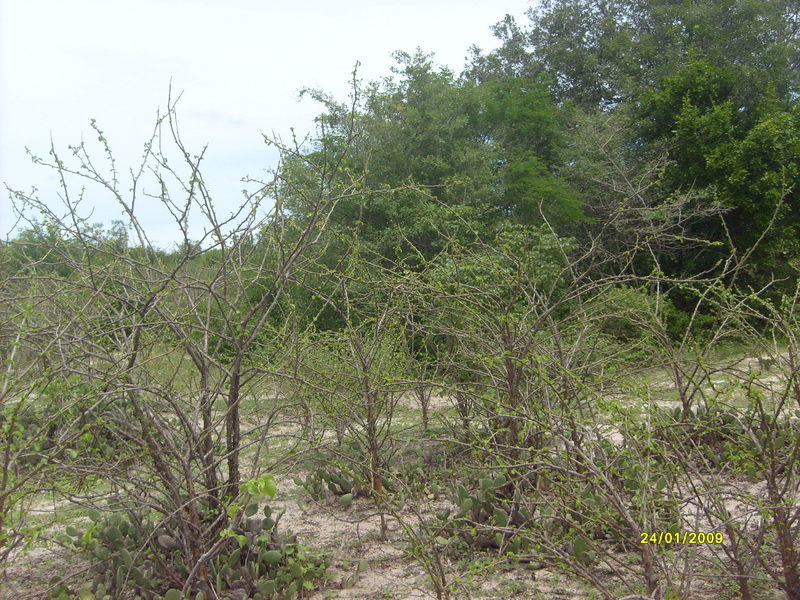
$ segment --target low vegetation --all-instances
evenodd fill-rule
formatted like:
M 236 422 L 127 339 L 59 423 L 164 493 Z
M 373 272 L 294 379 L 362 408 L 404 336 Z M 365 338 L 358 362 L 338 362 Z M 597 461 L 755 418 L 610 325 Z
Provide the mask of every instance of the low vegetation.
M 798 223 L 797 13 L 788 2 L 602 4 L 561 0 L 534 9 L 527 29 L 507 19 L 495 27 L 503 46 L 487 56 L 476 51 L 464 76 L 433 67 L 430 56 L 399 54 L 395 77 L 364 87 L 355 74 L 349 103 L 310 91 L 322 104 L 316 137 L 293 147 L 272 139 L 282 157 L 270 180 L 253 183 L 236 205 L 214 201 L 202 177 L 203 157 L 184 147 L 171 102 L 136 169 L 118 174 L 106 136 L 93 122 L 103 163 L 86 143 L 33 160 L 59 177 L 61 205 L 18 190 L 11 195 L 28 227 L 0 245 L 0 561 L 9 597 L 269 600 L 299 598 L 679 598 L 800 599 L 800 297 Z M 82 186 L 120 205 L 124 218 L 109 229 L 88 223 L 80 205 Z M 174 225 L 174 246 L 158 248 L 142 224 L 142 206 L 155 204 Z

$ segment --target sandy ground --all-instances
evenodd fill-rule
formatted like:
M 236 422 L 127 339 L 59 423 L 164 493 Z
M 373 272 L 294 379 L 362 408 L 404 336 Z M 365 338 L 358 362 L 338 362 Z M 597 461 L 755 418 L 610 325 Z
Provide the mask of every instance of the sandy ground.
M 275 513 L 285 511 L 279 522 L 280 531 L 292 530 L 304 544 L 327 553 L 332 557 L 328 580 L 308 596 L 308 600 L 418 600 L 435 598 L 422 564 L 407 554 L 402 528 L 397 520 L 387 515 L 387 539 L 381 539 L 381 521 L 373 503 L 365 499 L 357 499 L 346 509 L 333 502 L 318 503 L 298 496 L 294 483 L 289 478 L 280 478 L 279 483 L 279 497 L 269 503 Z M 46 599 L 49 580 L 55 575 L 74 577 L 74 590 L 89 579 L 86 574 L 87 563 L 62 548 L 40 546 L 26 552 L 18 552 L 9 563 L 5 576 L 0 578 L 0 600 Z M 475 573 L 468 585 L 456 582 L 458 591 L 452 596 L 453 600 L 472 598 L 489 600 L 546 598 L 576 600 L 589 597 L 580 585 L 569 581 L 565 576 L 548 570 L 526 571 L 520 569 L 487 573 Z M 415 522 L 417 511 L 427 514 L 451 506 L 448 500 L 441 497 L 398 514 L 407 523 Z M 360 560 L 368 560 L 368 567 L 352 581 L 352 577 Z M 445 561 L 447 569 L 453 566 Z
M 362 600 L 416 600 L 435 598 L 422 564 L 408 553 L 402 527 L 396 519 L 387 516 L 387 539 L 381 539 L 380 518 L 373 503 L 365 499 L 357 499 L 346 509 L 333 502 L 318 503 L 299 495 L 290 477 L 281 477 L 279 481 L 279 497 L 270 503 L 274 512 L 286 511 L 280 521 L 280 531 L 291 529 L 304 544 L 327 553 L 332 557 L 328 580 L 307 598 L 311 600 L 357 599 Z M 575 600 L 595 597 L 586 592 L 586 587 L 551 569 L 528 570 L 508 569 L 473 573 L 470 580 L 454 580 L 457 591 L 452 595 L 453 600 L 480 599 L 488 600 L 521 599 Z M 8 563 L 6 573 L 0 573 L 0 600 L 45 599 L 49 580 L 55 575 L 73 575 L 76 581 L 87 581 L 87 564 L 69 552 L 56 546 L 39 546 L 27 552 L 17 552 Z M 438 497 L 417 505 L 415 510 L 427 515 L 450 505 L 444 497 Z M 432 396 L 430 403 L 431 416 L 453 405 L 444 396 Z M 667 378 L 650 383 L 655 396 L 672 386 Z M 765 373 L 760 379 L 770 388 L 780 383 L 776 375 Z M 400 400 L 400 407 L 418 408 L 417 399 L 409 395 Z M 407 509 L 398 515 L 407 523 L 415 522 L 417 512 Z M 758 369 L 758 358 L 744 359 L 739 368 Z M 357 564 L 362 560 L 368 561 L 368 568 L 353 579 Z M 35 507 L 38 511 L 53 510 L 52 500 Z M 665 407 L 677 406 L 673 400 L 656 400 Z M 610 436 L 617 444 L 623 441 L 617 432 L 609 431 Z M 733 502 L 728 508 L 735 514 L 742 509 Z M 454 574 L 453 564 L 444 564 Z M 294 427 L 286 425 L 288 434 Z

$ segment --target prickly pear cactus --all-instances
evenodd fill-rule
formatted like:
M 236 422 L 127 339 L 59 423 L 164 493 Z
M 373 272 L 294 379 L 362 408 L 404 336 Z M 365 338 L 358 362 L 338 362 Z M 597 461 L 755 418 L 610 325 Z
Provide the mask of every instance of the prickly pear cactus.
M 157 600 L 201 600 L 212 597 L 209 584 L 199 582 L 187 595 L 164 578 L 165 566 L 181 580 L 188 578 L 193 566 L 183 554 L 178 536 L 168 523 L 157 524 L 140 519 L 137 526 L 121 514 L 101 515 L 97 511 L 90 513 L 91 523 L 85 527 L 67 526 L 65 540 L 90 559 L 95 577 L 76 593 L 63 585 L 54 588 L 52 596 L 59 600 L 114 600 L 134 594 L 138 597 Z M 229 531 L 228 540 L 208 563 L 211 584 L 221 598 L 229 591 L 236 597 L 244 593 L 243 597 L 269 600 L 301 598 L 315 588 L 315 582 L 324 577 L 328 566 L 327 558 L 302 548 L 293 532 L 278 533 L 278 525 L 282 514 L 275 515 L 270 507 L 251 502 L 245 508 L 239 525 Z
M 322 501 L 329 496 L 335 497 L 341 506 L 348 506 L 359 492 L 358 477 L 344 469 L 338 469 L 331 465 L 317 466 L 307 462 L 305 477 L 295 477 L 294 482 L 302 491 L 318 501 Z

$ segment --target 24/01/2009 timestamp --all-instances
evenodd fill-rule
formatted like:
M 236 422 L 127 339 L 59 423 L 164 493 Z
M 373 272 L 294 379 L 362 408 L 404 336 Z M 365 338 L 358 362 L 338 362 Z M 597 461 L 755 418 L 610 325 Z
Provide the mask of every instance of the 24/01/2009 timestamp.
M 657 532 L 642 532 L 640 535 L 640 544 L 721 544 L 724 539 L 723 532 L 695 532 L 691 531 L 675 532 L 668 532 L 661 531 Z

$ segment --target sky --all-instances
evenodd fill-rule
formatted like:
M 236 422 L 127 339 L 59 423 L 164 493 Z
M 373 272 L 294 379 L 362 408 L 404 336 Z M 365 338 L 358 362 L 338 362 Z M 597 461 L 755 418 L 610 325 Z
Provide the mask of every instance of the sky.
M 0 0 L 0 213 L 0 238 L 9 238 L 17 222 L 7 188 L 29 192 L 35 187 L 40 198 L 58 213 L 58 181 L 55 172 L 32 163 L 24 148 L 45 159 L 52 143 L 63 160 L 70 156 L 67 146 L 86 141 L 100 169 L 107 167 L 89 123 L 93 118 L 102 129 L 121 173 L 136 165 L 153 130 L 157 111 L 165 108 L 171 83 L 173 95 L 182 94 L 177 107 L 182 139 L 194 154 L 208 144 L 203 172 L 217 208 L 231 208 L 241 197 L 243 175 L 265 180 L 278 155 L 264 145 L 262 133 L 289 139 L 291 127 L 301 135 L 311 131 L 320 106 L 308 98 L 298 99 L 299 91 L 306 87 L 322 89 L 338 99 L 346 100 L 354 64 L 360 61 L 359 75 L 365 82 L 389 76 L 395 50 L 412 52 L 418 47 L 435 55 L 436 62 L 460 74 L 472 43 L 487 51 L 498 45 L 489 28 L 508 13 L 523 21 L 529 0 L 407 0 L 398 3 L 385 0 L 304 0 L 299 2 L 235 0 Z M 108 225 L 120 211 L 110 195 L 90 187 L 82 203 L 83 217 Z M 167 247 L 176 236 L 164 217 L 145 204 L 140 215 L 154 243 Z M 80 192 L 80 181 L 71 181 L 71 195 Z

